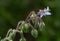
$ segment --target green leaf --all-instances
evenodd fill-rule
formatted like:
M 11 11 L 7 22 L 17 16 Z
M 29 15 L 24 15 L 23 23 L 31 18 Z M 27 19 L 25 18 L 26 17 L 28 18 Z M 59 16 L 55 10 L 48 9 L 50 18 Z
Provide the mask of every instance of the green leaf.
M 34 28 L 31 32 L 31 35 L 35 38 L 39 37 L 38 36 L 38 31 L 35 29 Z

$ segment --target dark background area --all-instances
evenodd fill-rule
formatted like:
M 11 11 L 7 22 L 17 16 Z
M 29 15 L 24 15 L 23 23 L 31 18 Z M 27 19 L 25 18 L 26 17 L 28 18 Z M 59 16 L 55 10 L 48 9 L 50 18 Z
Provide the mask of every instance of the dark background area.
M 0 35 L 3 39 L 4 38 L 7 32 L 10 28 L 16 28 L 18 21 L 23 20 L 25 20 L 28 14 L 33 10 L 37 12 L 38 12 L 39 9 L 43 9 L 47 7 L 48 6 L 49 6 L 51 11 L 49 11 L 53 14 L 50 16 L 45 16 L 42 18 L 45 23 L 45 24 L 46 29 L 45 27 L 46 30 L 41 32 L 44 34 L 40 35 L 39 36 L 36 40 L 37 41 L 60 41 L 60 0 L 0 0 Z

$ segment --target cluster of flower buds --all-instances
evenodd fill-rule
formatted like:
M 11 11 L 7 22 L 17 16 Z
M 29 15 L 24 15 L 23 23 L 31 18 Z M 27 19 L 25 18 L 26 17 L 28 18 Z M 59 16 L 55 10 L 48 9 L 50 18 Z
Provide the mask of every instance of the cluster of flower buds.
M 30 32 L 33 37 L 36 38 L 38 37 L 38 28 L 40 32 L 41 31 L 42 31 L 45 25 L 45 24 L 42 19 L 43 16 L 47 15 L 51 15 L 52 14 L 48 11 L 50 11 L 48 6 L 47 8 L 46 8 L 42 10 L 40 9 L 38 13 L 36 14 L 34 11 L 30 12 L 30 13 L 27 17 L 25 21 L 19 21 L 17 25 L 17 28 L 15 29 L 10 29 L 7 34 L 5 38 L 0 40 L 3 41 L 13 41 L 14 37 L 17 31 L 18 32 L 19 32 L 21 36 L 20 40 L 18 41 L 26 41 L 26 40 L 23 33 L 27 33 Z
M 14 28 L 13 30 L 11 29 L 10 28 L 5 38 L 0 41 L 13 41 L 14 37 L 15 37 L 16 31 Z

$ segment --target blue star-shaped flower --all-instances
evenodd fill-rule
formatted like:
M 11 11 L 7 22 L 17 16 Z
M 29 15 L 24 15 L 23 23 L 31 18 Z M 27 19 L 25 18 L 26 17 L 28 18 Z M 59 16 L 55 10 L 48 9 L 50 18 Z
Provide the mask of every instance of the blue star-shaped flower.
M 46 15 L 50 15 L 52 14 L 48 11 L 50 11 L 49 8 L 49 7 L 46 8 L 42 10 L 39 10 L 38 14 L 41 18 Z

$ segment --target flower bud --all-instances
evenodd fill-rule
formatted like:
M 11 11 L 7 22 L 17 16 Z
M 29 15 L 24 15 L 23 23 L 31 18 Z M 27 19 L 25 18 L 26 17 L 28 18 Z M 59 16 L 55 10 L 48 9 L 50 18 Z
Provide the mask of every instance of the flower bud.
M 26 22 L 22 27 L 23 32 L 27 33 L 29 28 L 29 26 Z
M 1 41 L 1 37 L 0 36 L 0 41 Z
M 13 40 L 15 35 L 12 33 L 11 33 L 9 37 L 9 39 Z
M 14 39 L 16 32 L 15 28 L 13 31 L 13 33 L 12 31 L 9 35 L 9 39 L 12 40 Z
M 30 18 L 32 18 L 36 16 L 36 13 L 33 11 L 32 10 Z
M 18 41 L 25 41 L 27 40 L 23 37 Z
M 38 36 L 38 31 L 35 29 L 34 28 L 31 32 L 31 35 L 35 38 L 39 37 Z
M 8 41 L 12 41 L 14 40 L 10 40 Z
M 39 22 L 41 23 L 38 23 L 40 31 L 42 31 L 45 25 L 45 23 L 43 22 Z
M 9 41 L 9 38 L 7 37 L 3 38 L 5 39 L 1 39 L 1 41 Z

